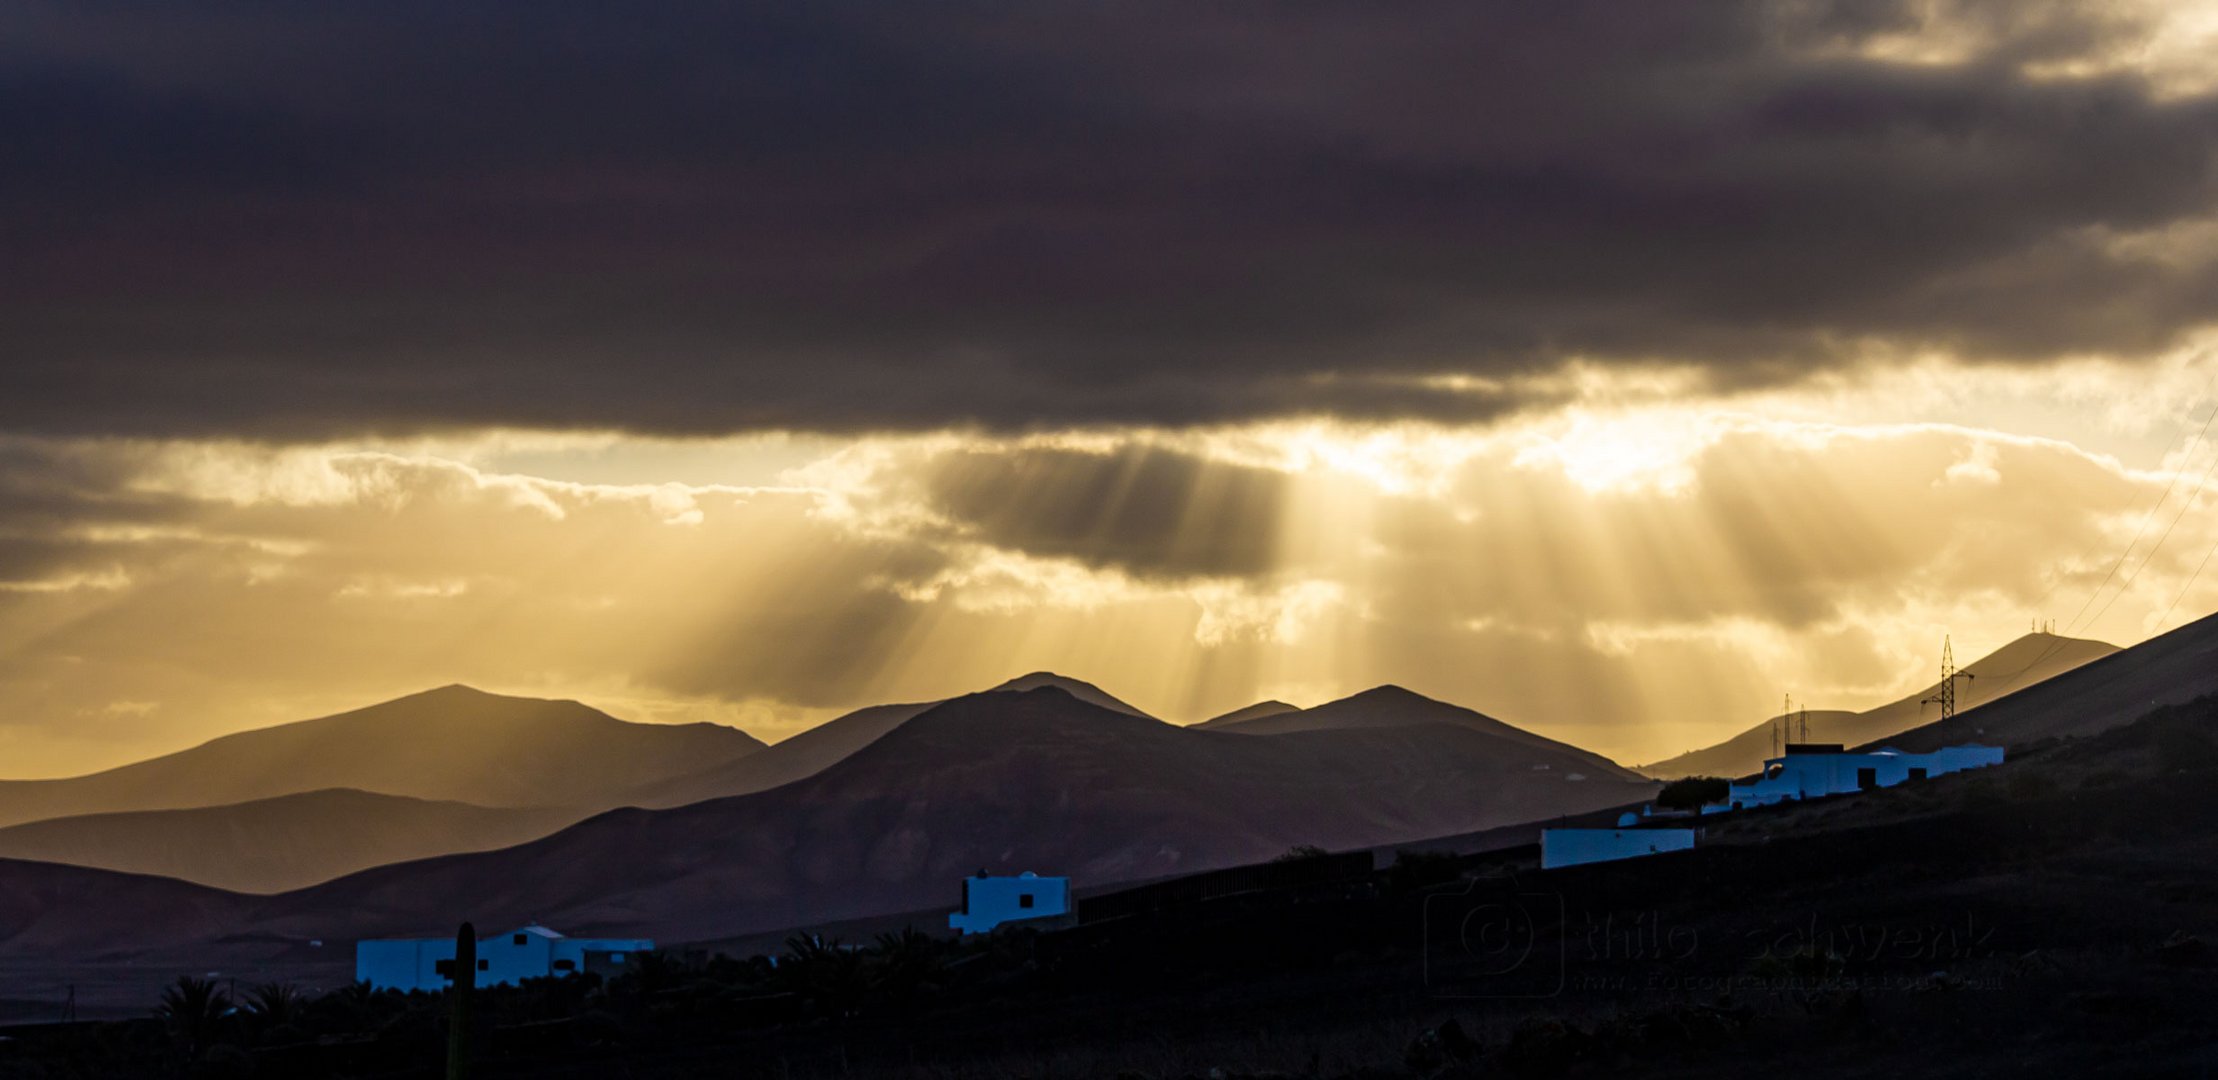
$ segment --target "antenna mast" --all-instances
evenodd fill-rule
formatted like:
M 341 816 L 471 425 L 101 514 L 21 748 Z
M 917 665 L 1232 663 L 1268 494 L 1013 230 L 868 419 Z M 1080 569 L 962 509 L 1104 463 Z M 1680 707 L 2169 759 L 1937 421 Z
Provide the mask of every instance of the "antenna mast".
M 1953 717 L 1957 712 L 1956 680 L 1977 678 L 1973 673 L 1957 671 L 1953 661 L 1952 645 L 1948 635 L 1944 635 L 1944 646 L 1942 656 L 1942 677 L 1937 691 L 1932 695 L 1921 700 L 1921 709 L 1926 704 L 1938 703 L 1940 707 L 1940 719 L 1945 721 Z

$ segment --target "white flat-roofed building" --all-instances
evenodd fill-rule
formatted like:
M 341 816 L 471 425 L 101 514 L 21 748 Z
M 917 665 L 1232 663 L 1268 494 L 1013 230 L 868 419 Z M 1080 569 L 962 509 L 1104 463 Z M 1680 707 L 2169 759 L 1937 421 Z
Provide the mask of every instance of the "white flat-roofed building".
M 1739 809 L 1881 788 L 1943 774 L 2001 764 L 2005 755 L 2003 748 L 1976 744 L 1955 745 L 1926 753 L 1909 753 L 1889 748 L 1865 752 L 1850 752 L 1835 744 L 1788 745 L 1785 755 L 1766 760 L 1764 770 L 1756 780 L 1730 785 L 1727 806 Z
M 609 976 L 623 970 L 636 955 L 656 947 L 651 939 L 573 939 L 535 923 L 503 934 L 480 937 L 476 944 L 477 959 L 475 985 L 514 984 L 530 978 L 593 972 Z M 456 950 L 453 936 L 435 938 L 362 940 L 357 943 L 356 979 L 379 989 L 439 991 L 451 985 L 451 969 Z
M 1065 877 L 1043 877 L 1028 871 L 1016 876 L 989 876 L 982 872 L 964 880 L 961 907 L 949 916 L 949 926 L 966 934 L 982 933 L 1008 922 L 1067 915 L 1071 912 L 1069 879 Z

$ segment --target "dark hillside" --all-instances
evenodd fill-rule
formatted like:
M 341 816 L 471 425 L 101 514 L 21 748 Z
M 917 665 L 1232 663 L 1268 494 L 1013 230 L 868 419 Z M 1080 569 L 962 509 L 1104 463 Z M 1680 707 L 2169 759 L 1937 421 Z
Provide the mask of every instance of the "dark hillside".
M 1734 819 L 1696 852 L 1539 873 L 1527 848 L 1463 858 L 1411 858 L 1360 880 L 1333 875 L 1087 922 L 1068 931 L 1011 933 L 956 944 L 894 934 L 855 951 L 795 939 L 780 963 L 672 955 L 596 991 L 576 982 L 488 994 L 485 1077 L 946 1076 L 1696 1077 L 1777 1074 L 1811 1077 L 2011 1075 L 2198 1076 L 2217 1066 L 2218 884 L 2218 700 L 2203 700 L 2091 738 L 2035 746 L 2000 768 Z M 437 999 L 358 1002 L 325 1021 L 357 1041 L 242 1050 L 290 1076 L 425 1076 L 437 1053 L 436 1023 L 410 1022 Z M 115 1027 L 114 1054 L 135 1045 L 141 1067 L 173 1052 L 152 1033 Z M 67 1030 L 29 1034 L 20 1052 L 33 1058 L 87 1043 Z

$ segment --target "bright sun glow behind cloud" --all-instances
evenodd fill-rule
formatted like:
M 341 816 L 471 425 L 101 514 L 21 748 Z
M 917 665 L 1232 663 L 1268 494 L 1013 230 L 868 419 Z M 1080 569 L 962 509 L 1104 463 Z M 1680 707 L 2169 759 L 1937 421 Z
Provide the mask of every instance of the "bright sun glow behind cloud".
M 1606 385 L 1575 404 L 1483 426 L 1302 421 L 1203 429 L 680 441 L 500 433 L 374 445 L 16 441 L 10 451 L 65 488 L 51 552 L 0 581 L 0 702 L 14 718 L 0 733 L 20 773 L 81 771 L 234 729 L 329 711 L 449 681 L 593 701 L 638 718 L 737 722 L 773 739 L 857 705 L 959 694 L 1041 667 L 1081 676 L 1170 719 L 1192 720 L 1270 696 L 1306 704 L 1392 681 L 1635 761 L 1662 757 L 1748 726 L 1785 692 L 1826 707 L 1867 707 L 1921 685 L 1943 632 L 1965 657 L 2000 646 L 2042 617 L 2069 631 L 2127 643 L 2218 607 L 2218 579 L 2194 573 L 2218 535 L 2203 477 L 2218 448 L 2188 436 L 2208 412 L 2209 360 L 2201 353 L 2153 370 L 2087 366 L 2062 381 L 1983 372 L 1987 394 L 1967 410 L 1961 380 L 1913 366 L 1859 384 L 1671 402 Z M 2043 396 L 2102 397 L 2138 407 L 2082 431 L 2103 453 L 2055 436 Z

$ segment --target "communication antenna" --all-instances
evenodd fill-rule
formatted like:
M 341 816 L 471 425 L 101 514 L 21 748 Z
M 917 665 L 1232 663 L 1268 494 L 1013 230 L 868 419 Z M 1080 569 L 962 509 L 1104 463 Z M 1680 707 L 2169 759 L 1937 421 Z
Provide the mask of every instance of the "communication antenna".
M 1955 686 L 1957 679 L 1972 679 L 1977 677 L 1971 673 L 1957 671 L 1953 661 L 1952 645 L 1948 635 L 1944 635 L 1944 646 L 1942 656 L 1942 676 L 1938 690 L 1932 695 L 1921 700 L 1921 714 L 1924 704 L 1939 703 L 1941 715 L 1940 719 L 1945 721 L 1953 717 L 1957 711 Z

